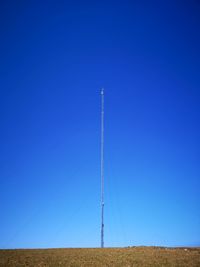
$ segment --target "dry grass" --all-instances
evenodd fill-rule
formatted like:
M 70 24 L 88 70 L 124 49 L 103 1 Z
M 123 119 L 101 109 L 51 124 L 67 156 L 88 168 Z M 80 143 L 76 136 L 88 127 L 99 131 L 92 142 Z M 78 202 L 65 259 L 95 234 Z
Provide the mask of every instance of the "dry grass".
M 120 267 L 142 267 L 149 266 L 155 267 L 159 266 L 165 267 L 169 266 L 190 267 L 200 267 L 200 248 L 178 248 L 174 249 L 170 248 L 148 247 L 133 247 L 129 248 L 108 248 L 102 249 L 94 248 L 86 249 L 42 249 L 20 250 L 0 250 L 0 266 L 7 267 L 23 267 L 27 266 L 42 267 L 80 267 L 89 267 L 94 266 L 105 267 L 109 266 Z

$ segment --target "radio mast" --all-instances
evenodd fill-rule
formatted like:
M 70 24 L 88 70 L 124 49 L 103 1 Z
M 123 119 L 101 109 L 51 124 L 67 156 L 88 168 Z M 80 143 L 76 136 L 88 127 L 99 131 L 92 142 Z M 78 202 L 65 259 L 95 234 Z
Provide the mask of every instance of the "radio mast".
M 104 90 L 102 87 L 101 94 L 101 248 L 105 247 L 104 246 Z

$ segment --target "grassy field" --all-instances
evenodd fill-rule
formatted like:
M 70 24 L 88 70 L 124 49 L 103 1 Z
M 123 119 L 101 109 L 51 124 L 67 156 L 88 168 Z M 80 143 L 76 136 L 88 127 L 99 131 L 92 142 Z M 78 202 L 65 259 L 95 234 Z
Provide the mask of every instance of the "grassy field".
M 175 248 L 177 249 L 170 248 L 148 247 L 132 247 L 130 248 L 109 248 L 101 249 L 97 248 L 81 249 L 35 249 L 25 250 L 27 249 L 19 250 L 0 250 L 0 266 L 7 267 L 23 267 L 27 266 L 42 267 L 58 267 L 62 266 L 77 267 L 81 266 L 86 267 L 96 266 L 103 267 L 111 266 L 118 267 L 141 267 L 150 266 L 155 267 L 160 266 L 165 267 L 163 266 L 196 267 L 200 267 L 200 248 Z

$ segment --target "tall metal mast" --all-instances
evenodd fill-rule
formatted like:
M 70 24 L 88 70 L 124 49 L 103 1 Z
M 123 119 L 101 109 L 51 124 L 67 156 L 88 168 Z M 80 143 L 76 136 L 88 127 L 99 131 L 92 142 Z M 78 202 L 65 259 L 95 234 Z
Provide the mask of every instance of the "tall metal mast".
M 101 94 L 101 248 L 105 247 L 104 246 L 104 90 L 102 87 Z

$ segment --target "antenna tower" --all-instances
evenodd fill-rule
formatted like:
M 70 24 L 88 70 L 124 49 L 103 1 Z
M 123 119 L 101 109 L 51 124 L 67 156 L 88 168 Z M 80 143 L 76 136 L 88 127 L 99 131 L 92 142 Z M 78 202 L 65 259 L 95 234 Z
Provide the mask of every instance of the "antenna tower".
M 105 247 L 104 246 L 104 90 L 102 87 L 101 94 L 101 248 Z

